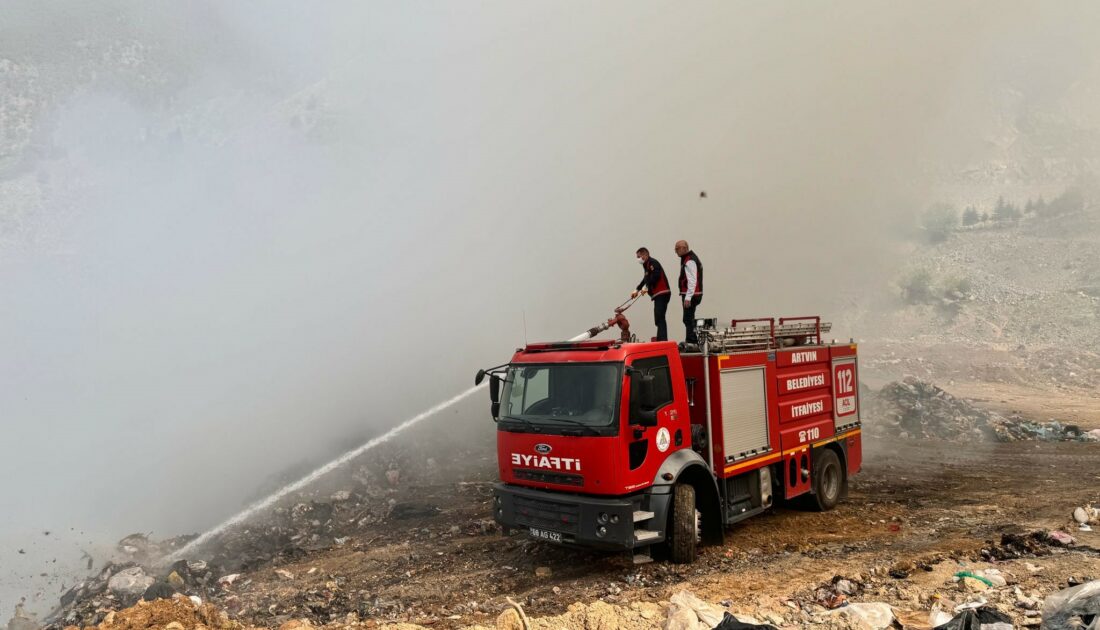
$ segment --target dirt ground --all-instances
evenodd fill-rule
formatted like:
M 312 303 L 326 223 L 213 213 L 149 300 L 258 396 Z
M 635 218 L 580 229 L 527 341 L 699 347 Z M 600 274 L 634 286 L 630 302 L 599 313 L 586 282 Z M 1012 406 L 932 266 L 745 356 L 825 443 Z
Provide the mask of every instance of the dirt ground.
M 1095 444 L 1022 442 L 1002 444 L 967 444 L 905 441 L 897 443 L 868 442 L 864 470 L 851 480 L 850 495 L 834 512 L 820 514 L 780 508 L 730 529 L 724 546 L 705 548 L 696 564 L 688 566 L 655 563 L 634 567 L 617 555 L 598 554 L 531 541 L 521 534 L 503 537 L 483 520 L 490 512 L 490 470 L 482 480 L 422 485 L 401 490 L 438 509 L 433 516 L 394 520 L 361 535 L 340 549 L 257 571 L 229 602 L 247 624 L 272 627 L 292 618 L 324 612 L 335 618 L 354 612 L 363 619 L 406 621 L 446 628 L 491 622 L 510 596 L 523 603 L 530 615 L 561 615 L 571 603 L 601 601 L 617 604 L 666 600 L 676 591 L 687 587 L 709 601 L 725 601 L 735 609 L 781 608 L 783 600 L 828 581 L 835 575 L 865 577 L 899 567 L 926 567 L 898 583 L 947 579 L 961 566 L 981 560 L 980 552 L 1007 531 L 1068 528 L 1072 508 L 1100 500 L 1100 449 Z M 1100 577 L 1100 558 L 1088 553 L 1071 552 L 1037 561 L 1051 565 L 1039 578 L 1021 571 L 1030 580 L 1046 580 L 1043 592 L 1057 590 L 1071 576 Z M 1082 545 L 1100 546 L 1100 534 L 1071 531 Z M 290 571 L 294 579 L 277 576 L 275 569 Z M 916 611 L 927 604 L 909 601 Z

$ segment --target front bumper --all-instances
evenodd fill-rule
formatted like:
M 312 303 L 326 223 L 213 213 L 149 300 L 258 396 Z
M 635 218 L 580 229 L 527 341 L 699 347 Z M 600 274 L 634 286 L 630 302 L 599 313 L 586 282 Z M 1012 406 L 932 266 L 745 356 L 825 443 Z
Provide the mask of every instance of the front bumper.
M 664 525 L 659 528 L 659 536 L 640 543 L 636 538 L 634 514 L 646 508 L 656 496 L 646 493 L 617 497 L 595 497 L 565 494 L 531 489 L 499 482 L 494 487 L 494 518 L 504 528 L 529 532 L 541 539 L 553 539 L 539 533 L 560 534 L 561 543 L 610 550 L 630 550 L 664 540 Z M 645 527 L 653 529 L 652 525 L 645 523 Z

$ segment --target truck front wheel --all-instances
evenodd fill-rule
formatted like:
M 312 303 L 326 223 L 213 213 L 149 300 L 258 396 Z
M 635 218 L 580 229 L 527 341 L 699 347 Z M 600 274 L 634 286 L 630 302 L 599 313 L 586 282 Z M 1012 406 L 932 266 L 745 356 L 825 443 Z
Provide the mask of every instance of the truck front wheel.
M 670 558 L 673 563 L 685 564 L 694 562 L 696 556 L 696 543 L 697 535 L 695 491 L 693 486 L 686 484 L 676 484 L 674 488 L 668 541 L 670 552 Z
M 819 511 L 827 511 L 833 509 L 839 501 L 845 479 L 845 473 L 835 452 L 829 449 L 824 449 L 819 456 L 815 457 L 813 475 L 814 492 L 811 501 L 811 507 Z

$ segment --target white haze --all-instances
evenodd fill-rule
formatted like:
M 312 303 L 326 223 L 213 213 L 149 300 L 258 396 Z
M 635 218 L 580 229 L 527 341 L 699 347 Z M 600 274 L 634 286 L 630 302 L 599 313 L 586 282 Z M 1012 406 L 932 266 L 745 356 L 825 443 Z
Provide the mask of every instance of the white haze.
M 0 611 L 35 589 L 51 558 L 144 530 L 163 536 L 207 529 L 242 507 L 273 474 L 321 461 L 469 387 L 476 367 L 503 362 L 523 337 L 523 315 L 530 339 L 565 338 L 609 315 L 641 275 L 632 252 L 644 244 L 675 274 L 674 241 L 687 238 L 706 266 L 704 314 L 726 317 L 818 313 L 839 319 L 847 296 L 890 275 L 898 236 L 931 198 L 926 163 L 963 160 L 982 143 L 971 131 L 989 110 L 988 95 L 1002 80 L 1049 97 L 1095 69 L 1097 10 L 1091 3 L 708 3 L 476 3 L 110 2 L 96 9 L 75 1 L 0 4 L 0 58 L 19 58 L 28 45 L 73 51 L 77 40 L 118 27 L 180 70 L 148 95 L 64 74 L 64 60 L 43 66 L 44 81 L 74 86 L 37 122 L 52 151 L 29 167 L 68 193 L 0 227 L 0 377 Z M 641 337 L 653 332 L 645 304 L 631 312 Z M 670 332 L 682 334 L 673 305 Z

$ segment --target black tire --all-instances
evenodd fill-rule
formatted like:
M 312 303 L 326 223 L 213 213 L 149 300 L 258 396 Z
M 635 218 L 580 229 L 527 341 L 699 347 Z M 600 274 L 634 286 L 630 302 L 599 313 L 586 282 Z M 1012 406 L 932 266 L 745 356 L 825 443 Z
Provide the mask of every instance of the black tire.
M 673 563 L 682 564 L 688 564 L 694 562 L 696 555 L 696 541 L 697 535 L 695 491 L 693 486 L 686 484 L 676 484 L 674 488 L 668 535 L 668 543 L 670 559 Z
M 835 452 L 830 449 L 823 449 L 815 454 L 813 465 L 813 493 L 810 499 L 810 506 L 817 511 L 828 511 L 833 509 L 839 501 L 844 487 L 846 475 Z

